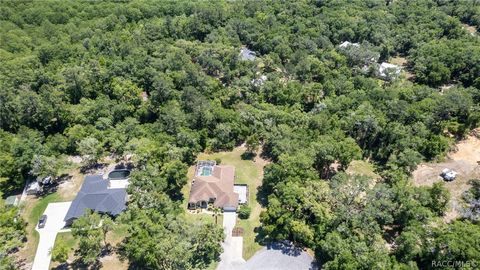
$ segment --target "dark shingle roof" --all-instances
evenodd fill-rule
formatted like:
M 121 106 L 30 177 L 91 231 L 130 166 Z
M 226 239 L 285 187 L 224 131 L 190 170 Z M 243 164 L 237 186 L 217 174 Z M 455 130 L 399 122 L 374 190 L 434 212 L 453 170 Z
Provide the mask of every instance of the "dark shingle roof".
M 119 215 L 126 207 L 126 191 L 124 188 L 108 189 L 108 181 L 103 179 L 101 175 L 89 175 L 86 176 L 83 184 L 77 196 L 71 205 L 64 219 L 66 221 L 79 217 L 84 214 L 86 209 L 91 209 L 97 212 L 107 213 L 113 215 Z

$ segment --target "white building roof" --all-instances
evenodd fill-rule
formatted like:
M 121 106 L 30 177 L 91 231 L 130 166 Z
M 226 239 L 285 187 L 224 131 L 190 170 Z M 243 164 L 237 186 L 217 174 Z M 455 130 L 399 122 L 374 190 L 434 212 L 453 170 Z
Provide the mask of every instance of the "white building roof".
M 358 47 L 361 45 L 358 43 L 352 43 L 348 41 L 345 41 L 338 46 L 341 48 L 346 48 L 350 46 L 353 46 Z
M 380 64 L 378 71 L 380 76 L 384 77 L 388 75 L 387 72 L 392 71 L 395 75 L 399 75 L 401 71 L 401 67 L 397 65 L 392 64 L 385 62 L 384 62 Z

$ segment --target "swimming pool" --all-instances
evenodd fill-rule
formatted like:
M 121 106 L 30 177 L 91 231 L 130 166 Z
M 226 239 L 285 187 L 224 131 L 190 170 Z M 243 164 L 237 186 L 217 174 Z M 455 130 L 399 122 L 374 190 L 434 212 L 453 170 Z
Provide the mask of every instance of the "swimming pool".
M 208 176 L 212 175 L 213 168 L 211 167 L 204 166 L 206 167 L 201 167 L 199 170 L 199 171 L 198 175 L 201 176 Z
M 114 170 L 109 173 L 108 178 L 111 180 L 119 180 L 128 178 L 129 174 L 130 176 L 130 171 L 128 170 Z

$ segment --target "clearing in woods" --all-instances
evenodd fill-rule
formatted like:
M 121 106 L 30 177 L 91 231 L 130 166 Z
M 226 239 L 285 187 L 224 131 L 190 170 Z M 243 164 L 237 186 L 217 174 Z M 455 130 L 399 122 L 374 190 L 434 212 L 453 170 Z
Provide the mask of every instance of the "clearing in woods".
M 413 182 L 415 186 L 430 186 L 437 182 L 445 181 L 439 176 L 443 169 L 447 168 L 458 172 L 458 175 L 454 181 L 449 182 L 445 182 L 445 187 L 449 190 L 451 197 L 449 208 L 445 215 L 444 220 L 448 222 L 458 217 L 462 199 L 461 196 L 470 186 L 467 181 L 474 178 L 480 178 L 480 165 L 476 162 L 480 161 L 480 141 L 475 132 L 456 144 L 456 150 L 448 154 L 445 161 L 436 163 L 424 163 L 419 165 L 413 173 Z

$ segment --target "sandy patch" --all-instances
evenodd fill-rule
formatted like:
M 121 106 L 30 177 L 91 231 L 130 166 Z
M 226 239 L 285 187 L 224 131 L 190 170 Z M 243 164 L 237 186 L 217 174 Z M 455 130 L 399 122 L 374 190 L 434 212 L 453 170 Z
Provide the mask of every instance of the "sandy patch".
M 100 259 L 102 266 L 101 268 L 107 270 L 113 270 L 128 269 L 129 267 L 128 261 L 121 261 L 116 253 L 112 253 L 111 255 L 105 256 Z
M 68 201 L 69 200 L 73 200 L 76 196 L 81 187 L 82 184 L 84 179 L 84 175 L 82 173 L 81 174 L 79 169 L 74 169 L 76 170 L 71 171 L 69 175 L 63 178 L 60 183 L 57 191 L 61 196 L 63 198 Z
M 398 57 L 393 57 L 388 61 L 391 63 L 402 67 L 402 73 L 404 73 L 406 79 L 410 79 L 414 78 L 414 74 L 409 70 L 408 63 L 407 59 L 403 57 L 397 56 Z
M 453 160 L 465 161 L 477 166 L 480 159 L 480 140 L 477 136 L 471 135 L 466 138 L 466 139 L 459 142 L 456 146 L 456 151 L 448 154 L 448 157 Z M 475 129 L 475 133 L 479 132 Z
M 448 154 L 446 161 L 437 163 L 426 163 L 420 164 L 412 174 L 413 178 L 413 184 L 416 186 L 432 186 L 434 183 L 444 181 L 440 176 L 441 171 L 446 168 L 454 170 L 459 173 L 456 179 L 451 182 L 445 182 L 445 186 L 449 191 L 451 195 L 451 199 L 449 204 L 449 208 L 444 216 L 444 220 L 448 222 L 458 217 L 461 205 L 462 195 L 470 186 L 468 183 L 469 180 L 475 178 L 480 178 L 480 165 L 476 162 L 480 161 L 480 140 L 475 136 L 473 131 L 472 135 L 470 135 L 464 140 L 457 143 L 456 150 Z
M 475 36 L 477 35 L 477 31 L 475 27 L 473 26 L 471 26 L 467 24 L 463 24 L 464 28 L 471 34 L 469 35 Z
M 71 163 L 78 164 L 82 163 L 82 160 L 81 156 L 68 156 L 67 159 L 67 161 Z

